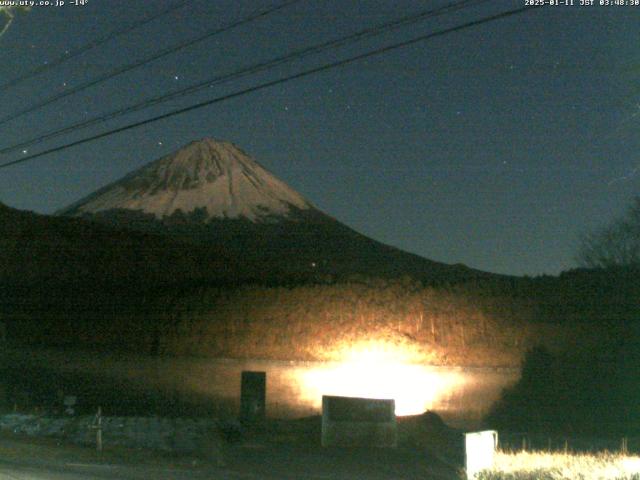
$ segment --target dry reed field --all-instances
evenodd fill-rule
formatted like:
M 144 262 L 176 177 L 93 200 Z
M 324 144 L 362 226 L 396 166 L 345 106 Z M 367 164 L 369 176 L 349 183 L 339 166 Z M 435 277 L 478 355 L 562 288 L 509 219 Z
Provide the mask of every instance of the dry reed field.
M 607 452 L 594 454 L 535 452 L 519 452 L 515 453 L 497 452 L 493 469 L 479 473 L 476 478 L 480 480 L 548 480 L 572 479 L 589 480 L 640 480 L 640 456 L 633 456 Z

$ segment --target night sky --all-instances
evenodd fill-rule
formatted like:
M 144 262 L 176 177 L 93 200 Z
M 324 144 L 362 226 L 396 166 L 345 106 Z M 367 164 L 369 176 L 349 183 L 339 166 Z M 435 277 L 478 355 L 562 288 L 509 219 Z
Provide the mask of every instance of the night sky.
M 325 212 L 370 237 L 437 261 L 463 264 L 487 271 L 521 275 L 555 274 L 573 267 L 579 235 L 621 215 L 634 195 L 640 193 L 640 6 L 574 6 L 546 7 L 451 34 L 223 102 L 193 112 L 0 170 L 0 201 L 12 207 L 49 214 L 146 163 L 204 136 L 232 141 Z M 447 2 L 407 0 L 303 0 L 276 13 L 193 46 L 0 126 L 0 148 L 114 109 L 307 46 Z M 184 7 L 10 89 L 0 92 L 0 118 L 131 62 L 277 4 L 275 0 L 193 0 Z M 85 6 L 39 7 L 18 16 L 0 41 L 0 84 L 99 37 L 169 6 L 166 0 L 89 0 Z M 524 0 L 490 2 L 465 11 L 432 19 L 265 73 L 209 89 L 20 151 L 0 156 L 0 164 L 80 138 L 365 51 L 524 5 Z

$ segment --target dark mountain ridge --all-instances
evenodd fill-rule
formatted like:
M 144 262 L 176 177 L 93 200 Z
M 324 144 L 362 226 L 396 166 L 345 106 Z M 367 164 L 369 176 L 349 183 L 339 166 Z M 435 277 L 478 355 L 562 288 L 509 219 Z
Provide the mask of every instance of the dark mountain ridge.
M 479 279 L 487 279 L 495 276 L 460 265 L 446 265 L 385 245 L 357 232 L 316 208 L 299 194 L 278 179 L 234 145 L 208 138 L 188 145 L 174 153 L 153 162 L 60 211 L 60 215 L 81 217 L 120 228 L 168 236 L 195 244 L 215 246 L 232 254 L 237 261 L 257 265 L 276 276 L 303 275 L 314 277 L 343 276 L 353 274 L 389 277 L 408 275 L 427 283 L 456 283 Z
M 171 284 L 180 281 L 225 281 L 233 279 L 236 266 L 228 253 L 219 248 L 188 245 L 178 240 L 148 233 L 115 229 L 99 223 L 78 219 L 47 216 L 13 209 L 0 204 L 0 281 L 5 285 L 32 287 L 40 284 L 52 288 L 57 285 L 70 285 L 100 288 L 99 287 L 129 288 L 133 285 L 148 285 Z

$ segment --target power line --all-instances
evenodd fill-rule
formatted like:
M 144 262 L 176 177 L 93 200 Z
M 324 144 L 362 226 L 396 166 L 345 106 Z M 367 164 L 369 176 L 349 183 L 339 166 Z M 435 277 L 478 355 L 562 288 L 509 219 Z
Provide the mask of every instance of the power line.
M 0 165 L 0 169 L 22 163 L 53 153 L 129 130 L 202 108 L 264 89 L 328 70 L 347 65 L 368 58 L 434 38 L 491 22 L 500 19 L 516 15 L 539 8 L 534 6 L 527 6 L 488 16 L 456 26 L 383 47 L 374 50 L 297 73 L 218 97 L 176 110 L 141 121 L 133 123 L 56 147 L 19 159 L 9 162 Z
M 195 44 L 210 38 L 268 15 L 272 13 L 299 2 L 303 0 L 287 0 L 279 5 L 234 22 L 226 26 L 218 28 L 196 38 L 162 50 L 150 56 L 138 61 L 131 63 L 71 89 L 52 96 L 32 106 L 9 115 L 0 120 L 0 126 L 8 122 L 29 113 L 36 111 L 57 101 L 97 85 L 122 74 L 138 68 L 159 59 L 189 47 Z
M 34 145 L 69 132 L 81 129 L 137 111 L 177 98 L 188 95 L 209 87 L 267 70 L 288 62 L 301 59 L 307 56 L 346 45 L 366 38 L 371 37 L 433 17 L 457 11 L 491 1 L 492 0 L 463 0 L 437 8 L 410 15 L 373 27 L 369 27 L 349 35 L 300 49 L 273 59 L 250 66 L 228 74 L 220 75 L 181 89 L 148 99 L 133 105 L 72 124 L 57 130 L 51 131 L 13 145 L 0 149 L 0 155 Z
M 41 74 L 48 70 L 53 68 L 86 52 L 102 45 L 117 37 L 121 36 L 141 27 L 190 3 L 189 0 L 182 0 L 171 5 L 167 8 L 155 14 L 148 16 L 122 28 L 113 31 L 104 36 L 89 42 L 58 57 L 44 65 L 35 68 L 0 85 L 0 92 L 4 91 L 26 80 Z

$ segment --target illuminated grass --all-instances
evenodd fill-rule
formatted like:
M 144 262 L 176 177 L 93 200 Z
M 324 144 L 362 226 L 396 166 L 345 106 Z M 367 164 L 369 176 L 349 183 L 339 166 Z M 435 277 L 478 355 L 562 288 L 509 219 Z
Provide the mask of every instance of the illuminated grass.
M 481 472 L 476 478 L 483 480 L 548 480 L 571 479 L 608 480 L 640 480 L 640 457 L 608 453 L 592 454 L 573 454 L 538 452 L 530 453 L 531 452 L 510 453 L 498 452 L 495 458 L 495 465 L 492 470 Z

